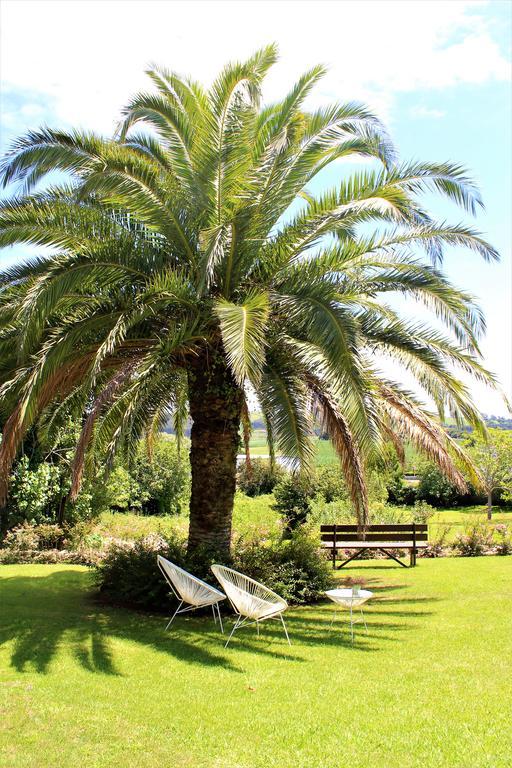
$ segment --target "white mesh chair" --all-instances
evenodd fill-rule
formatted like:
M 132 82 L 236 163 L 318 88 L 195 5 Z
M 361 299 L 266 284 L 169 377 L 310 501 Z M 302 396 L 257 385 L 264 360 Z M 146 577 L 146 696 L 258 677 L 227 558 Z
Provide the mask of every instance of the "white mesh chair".
M 282 614 L 289 607 L 285 600 L 262 584 L 238 572 L 227 567 L 215 564 L 211 566 L 212 570 L 225 592 L 237 616 L 236 622 L 227 640 L 225 647 L 228 645 L 235 630 L 250 624 L 256 624 L 258 635 L 260 622 L 269 619 L 281 620 L 289 646 L 291 644 Z
M 224 593 L 189 573 L 163 557 L 157 556 L 158 566 L 179 602 L 178 606 L 167 625 L 165 629 L 167 630 L 177 615 L 211 605 L 214 621 L 219 621 L 221 632 L 224 632 L 218 603 L 227 597 Z M 187 607 L 181 608 L 186 603 Z

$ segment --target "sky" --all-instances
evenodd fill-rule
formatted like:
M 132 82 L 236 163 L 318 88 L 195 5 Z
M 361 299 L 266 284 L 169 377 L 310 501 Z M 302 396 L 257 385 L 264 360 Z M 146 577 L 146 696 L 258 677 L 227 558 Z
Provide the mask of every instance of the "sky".
M 134 93 L 149 86 L 144 71 L 153 62 L 209 83 L 227 60 L 246 58 L 260 46 L 277 41 L 281 59 L 269 76 L 263 93 L 266 102 L 282 97 L 302 72 L 320 62 L 330 69 L 309 99 L 309 108 L 345 100 L 365 101 L 385 122 L 402 159 L 460 162 L 470 169 L 481 190 L 486 207 L 472 223 L 501 252 L 500 264 L 485 264 L 475 255 L 459 249 L 448 252 L 444 267 L 452 282 L 476 296 L 487 317 L 487 333 L 481 345 L 485 363 L 498 377 L 504 390 L 512 400 L 512 182 L 512 94 L 511 83 L 512 3 L 508 0 L 489 2 L 400 0 L 336 1 L 209 1 L 74 0 L 53 2 L 21 0 L 2 0 L 0 7 L 0 152 L 18 135 L 42 125 L 65 128 L 72 126 L 112 134 L 121 108 Z M 508 410 L 498 394 L 476 384 L 471 389 L 482 412 L 507 416 Z M 467 217 L 448 203 L 433 199 L 428 201 L 437 218 L 469 223 Z M 0 249 L 0 267 L 28 254 L 28 248 Z M 331 187 L 349 168 L 341 164 L 321 180 Z M 403 305 L 404 315 L 414 309 Z

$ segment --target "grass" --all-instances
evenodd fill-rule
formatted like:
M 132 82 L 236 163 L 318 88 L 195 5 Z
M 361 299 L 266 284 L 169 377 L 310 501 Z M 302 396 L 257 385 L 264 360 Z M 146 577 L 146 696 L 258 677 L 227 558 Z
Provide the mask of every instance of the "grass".
M 509 558 L 422 560 L 416 569 L 405 570 L 388 563 L 366 563 L 350 568 L 351 575 L 364 573 L 376 595 L 366 611 L 369 634 L 358 628 L 353 648 L 342 623 L 329 627 L 333 606 L 327 603 L 288 611 L 288 625 L 293 644 L 289 649 L 277 625 L 267 626 L 258 640 L 253 627 L 241 632 L 227 651 L 209 618 L 182 616 L 167 634 L 162 616 L 137 614 L 95 604 L 91 598 L 91 574 L 85 568 L 66 566 L 0 566 L 0 603 L 2 610 L 0 637 L 0 764 L 10 768 L 101 767 L 151 768 L 163 764 L 179 768 L 381 768 L 403 762 L 413 768 L 499 768 L 510 765 L 512 734 L 510 727 L 510 660 L 512 652 L 512 595 Z
M 269 451 L 268 445 L 266 439 L 266 431 L 261 429 L 257 429 L 252 432 L 250 443 L 250 448 L 251 456 L 255 457 L 268 455 Z M 330 441 L 317 439 L 317 466 L 321 466 L 334 463 L 338 460 L 333 447 Z
M 512 524 L 512 510 L 504 510 L 496 508 L 491 521 L 487 521 L 487 511 L 485 506 L 471 506 L 469 507 L 461 507 L 449 509 L 438 510 L 429 521 L 429 533 L 430 537 L 436 536 L 444 529 L 448 529 L 447 541 L 452 541 L 459 534 L 464 532 L 465 528 L 476 523 L 492 526 L 499 523 Z
M 339 461 L 330 440 L 317 439 L 317 454 L 316 465 L 320 466 L 328 465 Z M 263 429 L 254 429 L 251 436 L 250 445 L 251 456 L 255 457 L 268 455 L 269 450 L 266 438 L 266 431 Z M 406 466 L 409 470 L 413 470 L 419 462 L 419 455 L 412 446 L 406 445 L 405 450 Z

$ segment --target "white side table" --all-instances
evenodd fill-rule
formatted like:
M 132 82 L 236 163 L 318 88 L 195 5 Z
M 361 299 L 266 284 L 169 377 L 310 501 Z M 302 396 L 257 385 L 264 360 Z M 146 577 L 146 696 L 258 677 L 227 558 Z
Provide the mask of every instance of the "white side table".
M 344 589 L 335 589 L 324 592 L 337 606 L 341 606 L 350 610 L 350 622 L 351 638 L 352 644 L 354 639 L 354 623 L 363 622 L 367 633 L 368 632 L 366 622 L 363 614 L 362 605 L 373 596 L 373 592 L 366 590 L 360 590 L 354 594 L 352 589 L 342 588 Z M 354 619 L 353 608 L 358 608 L 362 618 Z M 337 611 L 336 608 L 333 618 L 331 622 L 331 627 L 336 617 Z

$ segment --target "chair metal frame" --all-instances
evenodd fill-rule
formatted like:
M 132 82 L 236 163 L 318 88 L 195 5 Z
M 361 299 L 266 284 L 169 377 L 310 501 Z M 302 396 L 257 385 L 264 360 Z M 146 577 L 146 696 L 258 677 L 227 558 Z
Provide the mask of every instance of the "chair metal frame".
M 262 584 L 239 572 L 221 565 L 215 564 L 210 567 L 215 576 L 223 588 L 237 618 L 224 647 L 227 647 L 235 631 L 245 626 L 256 625 L 258 637 L 261 622 L 270 619 L 281 621 L 288 644 L 292 646 L 282 613 L 288 608 L 287 602 L 277 594 Z M 236 598 L 241 597 L 246 604 L 245 608 L 241 605 L 242 601 Z M 258 615 L 263 608 L 263 614 Z M 269 611 L 272 607 L 276 609 Z
M 176 616 L 201 608 L 211 605 L 213 617 L 215 623 L 219 622 L 221 633 L 224 633 L 219 604 L 222 600 L 226 599 L 226 595 L 216 588 L 212 586 L 163 557 L 158 554 L 157 563 L 159 568 L 177 600 L 179 604 L 165 628 L 166 632 L 173 622 Z M 200 601 L 196 603 L 191 603 L 180 591 L 178 585 L 173 582 L 171 574 L 166 569 L 165 564 L 167 564 L 185 580 L 191 582 L 198 592 L 204 591 L 217 599 L 212 600 Z M 187 607 L 182 609 L 185 603 Z

